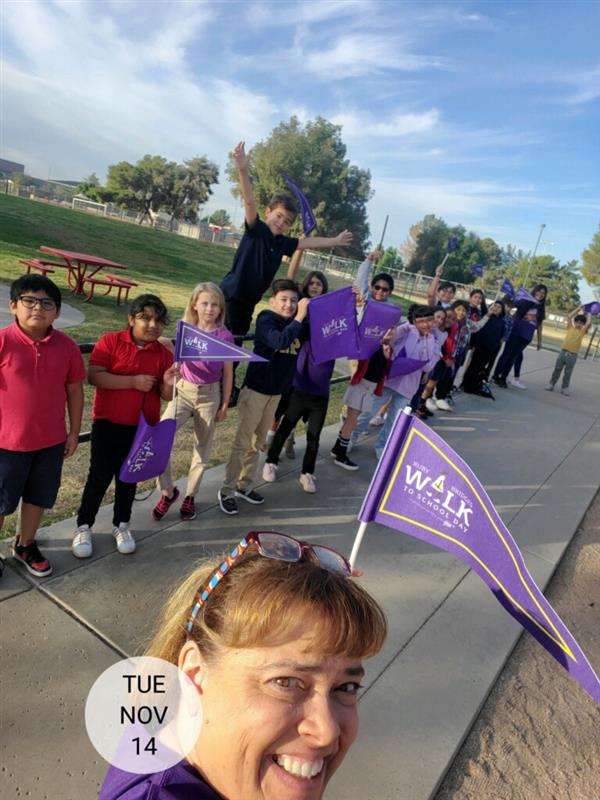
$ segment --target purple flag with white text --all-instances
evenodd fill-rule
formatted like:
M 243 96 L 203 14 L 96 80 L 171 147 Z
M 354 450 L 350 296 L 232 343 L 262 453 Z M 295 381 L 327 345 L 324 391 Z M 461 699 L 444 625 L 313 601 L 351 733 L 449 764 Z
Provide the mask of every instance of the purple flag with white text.
M 528 292 L 522 287 L 518 288 L 515 294 L 515 300 L 518 301 L 527 300 L 536 304 L 539 305 L 539 301 L 538 301 Z
M 594 301 L 583 305 L 583 309 L 586 314 L 596 315 L 600 314 L 600 301 Z
M 268 360 L 234 344 L 217 339 L 192 324 L 179 320 L 177 328 L 174 356 L 174 361 L 213 361 L 226 362 L 230 361 L 241 362 L 257 361 L 263 362 Z
M 515 290 L 510 280 L 505 278 L 500 288 L 500 292 L 507 295 L 513 301 L 515 297 Z
M 291 178 L 284 176 L 284 178 L 288 186 L 296 196 L 300 204 L 302 217 L 304 235 L 307 236 L 311 231 L 315 229 L 317 225 L 315 216 L 307 199 L 303 193 L 297 185 Z
M 168 463 L 172 450 L 176 429 L 175 419 L 166 419 L 159 422 L 155 425 L 149 425 L 142 411 L 134 439 L 129 452 L 120 469 L 119 478 L 124 483 L 135 483 L 157 477 L 163 473 Z
M 356 314 L 356 304 L 355 297 L 352 287 L 348 286 L 311 299 L 309 306 L 310 338 L 312 353 L 316 364 L 342 357 L 357 359 L 359 355 L 358 328 Z
M 369 300 L 366 304 L 363 316 L 358 327 L 359 343 L 359 359 L 368 359 L 380 348 L 382 338 L 389 328 L 394 327 L 400 320 L 402 313 L 402 309 L 392 303 Z
M 484 272 L 484 268 L 483 265 L 478 263 L 471 266 L 471 270 L 474 275 L 478 277 L 483 277 Z
M 445 441 L 417 418 L 399 412 L 358 516 L 363 523 L 373 521 L 413 536 L 456 555 L 481 577 L 505 609 L 542 644 L 545 648 L 600 705 L 600 681 L 576 641 L 529 574 L 520 550 L 501 519 L 482 485 L 469 467 Z

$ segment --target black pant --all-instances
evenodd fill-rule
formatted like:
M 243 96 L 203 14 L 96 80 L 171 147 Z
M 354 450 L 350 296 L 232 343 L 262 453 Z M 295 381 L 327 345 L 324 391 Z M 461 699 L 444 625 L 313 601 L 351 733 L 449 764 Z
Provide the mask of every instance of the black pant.
M 482 380 L 488 381 L 490 371 L 493 365 L 499 350 L 499 344 L 490 347 L 482 346 L 476 346 L 473 352 L 470 364 L 465 373 L 463 379 L 463 390 L 469 393 L 474 393 L 480 390 Z
M 494 380 L 506 381 L 509 374 L 519 355 L 521 355 L 530 341 L 519 336 L 511 336 L 506 343 L 503 351 L 494 370 Z
M 267 462 L 276 464 L 285 442 L 296 425 L 303 417 L 307 417 L 306 449 L 301 472 L 313 474 L 318 453 L 320 436 L 325 420 L 328 406 L 329 398 L 295 391 L 291 395 L 288 407 L 280 423 L 267 455 Z
M 242 337 L 249 332 L 251 324 L 255 305 L 244 302 L 237 299 L 226 300 L 225 307 L 225 327 L 236 337 Z M 235 372 L 240 362 L 233 362 L 234 380 L 235 382 Z M 235 344 L 242 347 L 243 341 L 236 338 Z
M 113 478 L 115 479 L 115 495 L 113 511 L 113 525 L 117 526 L 121 523 L 130 521 L 132 506 L 135 498 L 136 484 L 121 482 L 118 477 L 121 467 L 128 454 L 134 439 L 137 427 L 116 424 L 106 420 L 98 420 L 93 422 L 91 430 L 91 455 L 89 471 L 77 516 L 77 525 L 93 525 L 104 496 Z

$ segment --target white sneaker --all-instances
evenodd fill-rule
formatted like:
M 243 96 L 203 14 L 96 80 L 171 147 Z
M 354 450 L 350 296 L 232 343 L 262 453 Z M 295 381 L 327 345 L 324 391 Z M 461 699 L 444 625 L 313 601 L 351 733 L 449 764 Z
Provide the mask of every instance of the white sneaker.
M 436 402 L 436 407 L 437 409 L 449 412 L 453 411 L 449 403 L 444 399 L 437 399 Z
M 433 398 L 428 398 L 425 402 L 426 408 L 431 412 L 435 412 L 438 408 L 437 401 Z
M 72 542 L 71 549 L 74 556 L 78 558 L 88 558 L 92 556 L 93 549 L 92 540 L 92 531 L 88 525 L 84 524 L 77 528 Z
M 313 475 L 308 473 L 302 473 L 300 476 L 299 481 L 304 491 L 308 493 L 316 493 L 316 485 L 315 480 Z
M 384 425 L 385 421 L 385 415 L 383 416 L 377 414 L 371 418 L 369 422 L 369 426 L 379 427 Z
M 263 480 L 267 482 L 275 482 L 277 479 L 278 466 L 276 464 L 268 462 L 264 464 L 262 474 Z
M 527 389 L 526 385 L 525 385 L 518 380 L 513 378 L 508 380 L 508 384 L 514 388 L 520 389 L 521 390 L 525 390 Z
M 118 552 L 122 554 L 130 554 L 136 551 L 136 543 L 128 527 L 128 523 L 120 523 L 119 526 L 114 526 L 112 533 L 116 542 Z

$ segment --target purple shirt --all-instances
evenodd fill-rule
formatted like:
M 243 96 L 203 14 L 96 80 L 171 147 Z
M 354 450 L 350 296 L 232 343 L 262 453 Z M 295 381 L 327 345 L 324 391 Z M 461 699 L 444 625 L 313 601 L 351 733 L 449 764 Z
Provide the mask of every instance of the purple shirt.
M 427 361 L 421 369 L 408 374 L 385 379 L 385 385 L 406 398 L 411 399 L 418 388 L 422 372 L 427 372 L 435 366 L 440 354 L 440 346 L 432 333 L 422 336 L 414 325 L 407 322 L 397 327 L 391 342 L 394 357 L 403 349 L 407 357 Z
M 217 793 L 202 777 L 193 766 L 184 760 L 167 770 L 152 774 L 140 775 L 123 771 L 111 766 L 108 771 L 99 794 L 98 800 L 223 800 L 222 796 Z
M 224 362 L 220 361 L 184 361 L 181 365 L 181 377 L 186 381 L 193 384 L 210 384 L 219 382 L 222 375 Z M 234 338 L 231 332 L 224 327 L 211 331 L 204 331 L 206 334 L 229 343 L 234 343 Z

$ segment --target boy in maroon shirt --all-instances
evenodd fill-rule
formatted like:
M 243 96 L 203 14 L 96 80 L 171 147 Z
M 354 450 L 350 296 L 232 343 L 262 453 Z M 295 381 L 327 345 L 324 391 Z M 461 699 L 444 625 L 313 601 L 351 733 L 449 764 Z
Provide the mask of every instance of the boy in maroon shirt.
M 53 329 L 52 324 L 60 314 L 62 292 L 48 277 L 37 275 L 24 275 L 11 284 L 9 308 L 16 318 L 13 323 L 0 331 L 0 529 L 6 515 L 13 513 L 21 500 L 20 528 L 13 546 L 15 560 L 36 577 L 51 575 L 52 567 L 39 550 L 35 538 L 44 510 L 53 506 L 59 489 L 63 459 L 72 456 L 77 447 L 84 401 L 82 383 L 85 376 L 84 364 L 78 347 L 70 337 Z M 65 425 L 65 405 L 69 415 L 69 434 Z

